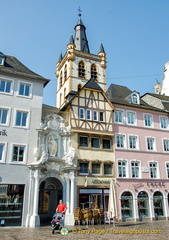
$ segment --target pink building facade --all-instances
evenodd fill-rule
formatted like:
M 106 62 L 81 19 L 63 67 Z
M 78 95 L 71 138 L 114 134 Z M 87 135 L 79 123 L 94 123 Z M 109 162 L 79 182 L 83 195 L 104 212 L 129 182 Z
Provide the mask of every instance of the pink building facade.
M 131 92 L 128 88 L 116 85 L 111 85 L 109 91 L 108 89 L 109 96 L 115 108 L 114 113 L 114 122 L 115 156 L 116 186 L 118 213 L 118 220 L 141 220 L 146 219 L 153 220 L 159 218 L 164 219 L 168 219 L 169 215 L 169 124 L 168 110 L 165 108 L 154 107 L 146 98 L 143 100 L 137 92 Z

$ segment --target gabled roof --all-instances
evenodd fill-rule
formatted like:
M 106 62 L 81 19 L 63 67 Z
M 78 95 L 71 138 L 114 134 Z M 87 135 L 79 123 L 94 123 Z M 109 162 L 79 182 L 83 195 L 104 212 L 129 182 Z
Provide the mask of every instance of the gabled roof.
M 44 81 L 45 86 L 49 81 L 49 79 L 47 79 L 35 73 L 29 69 L 16 58 L 12 56 L 7 56 L 6 54 L 5 64 L 1 66 L 0 67 L 0 73 L 5 73 L 18 75 L 30 78 L 37 79 Z
M 92 89 L 96 90 L 103 91 L 103 90 L 99 85 L 94 79 L 90 79 L 83 87 L 84 88 Z
M 148 95 L 153 97 L 156 98 L 161 101 L 161 103 L 165 110 L 169 111 L 169 96 L 161 95 L 159 94 L 147 93 L 143 95 L 142 98 L 144 99 L 145 96 Z M 151 104 L 150 102 L 149 104 Z

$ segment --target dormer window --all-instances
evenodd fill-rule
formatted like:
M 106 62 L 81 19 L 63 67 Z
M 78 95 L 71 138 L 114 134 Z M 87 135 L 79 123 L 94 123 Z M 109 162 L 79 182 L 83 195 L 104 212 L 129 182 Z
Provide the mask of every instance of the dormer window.
M 5 61 L 5 55 L 4 54 L 0 52 L 0 66 L 4 65 Z
M 140 103 L 139 99 L 139 95 L 137 93 L 133 93 L 131 96 L 131 100 L 133 104 L 139 104 Z

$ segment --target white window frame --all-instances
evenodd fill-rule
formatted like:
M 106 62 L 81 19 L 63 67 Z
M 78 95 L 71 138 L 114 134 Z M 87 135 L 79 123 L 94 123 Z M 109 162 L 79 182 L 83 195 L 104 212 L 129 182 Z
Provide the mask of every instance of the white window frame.
M 117 132 L 115 136 L 117 137 L 115 139 L 116 143 L 116 148 L 119 149 L 126 149 L 126 135 L 122 133 L 118 133 L 117 135 Z M 123 140 L 124 146 L 125 147 L 118 147 L 117 144 L 117 138 L 119 136 L 123 137 L 123 139 L 124 141 Z
M 9 79 L 6 79 L 0 78 L 0 81 L 11 82 L 11 85 L 10 92 L 4 92 L 0 91 L 0 94 L 11 95 L 13 95 L 14 90 L 13 89 L 14 83 L 13 85 L 13 80 Z
M 159 116 L 160 128 L 160 129 L 164 130 L 168 130 L 168 117 L 164 116 Z M 164 119 L 166 120 L 166 128 L 164 128 L 163 129 L 162 124 L 161 120 Z
M 120 109 L 117 108 L 114 112 L 114 122 L 117 124 L 124 124 L 124 110 Z M 116 121 L 116 113 L 119 113 L 120 112 L 122 115 L 122 120 L 120 123 L 119 118 L 119 114 L 118 115 L 118 121 Z
M 167 177 L 167 179 L 169 179 L 169 162 L 165 162 L 165 168 L 166 168 L 166 177 Z M 168 165 L 168 168 L 167 168 L 167 165 Z M 167 170 L 168 169 L 168 170 Z
M 154 127 L 153 116 L 154 115 L 147 113 L 145 113 L 143 114 L 144 118 L 144 127 L 149 128 L 153 128 Z M 150 117 L 150 126 L 146 126 L 145 122 L 145 118 L 146 116 Z
M 117 178 L 128 178 L 128 174 L 129 176 L 128 171 L 128 161 L 125 159 L 118 159 L 117 162 L 117 171 L 118 175 Z M 123 176 L 120 177 L 119 174 L 119 165 L 118 164 L 119 162 L 123 163 L 124 161 L 126 165 L 125 166 L 126 172 L 126 176 L 125 177 Z M 123 172 L 123 171 L 122 170 L 122 172 Z
M 30 111 L 21 109 L 14 109 L 14 119 L 13 126 L 16 128 L 21 128 L 28 129 L 30 125 Z M 16 125 L 16 122 L 17 112 L 20 112 L 27 113 L 26 126 L 20 126 Z
M 140 104 L 140 97 L 138 93 L 134 92 L 131 94 L 131 102 L 134 104 Z M 134 99 L 138 100 L 137 101 L 136 103 Z M 133 96 L 136 95 L 135 97 Z
M 128 149 L 133 150 L 139 150 L 139 137 L 136 135 L 128 135 Z M 136 148 L 130 148 L 130 138 L 135 138 L 136 140 Z
M 159 179 L 160 178 L 159 173 L 159 166 L 157 161 L 152 160 L 148 162 L 149 169 L 149 173 L 150 179 Z M 151 172 L 150 168 L 151 170 L 150 164 L 156 164 L 156 178 L 151 178 Z
M 130 161 L 130 166 L 131 178 L 138 179 L 142 178 L 141 171 L 141 161 L 139 160 L 133 159 L 131 160 Z M 138 172 L 139 176 L 137 177 L 133 177 L 132 174 L 132 170 L 133 166 L 132 168 L 132 163 L 138 163 L 139 164 L 138 168 Z
M 0 160 L 0 163 L 5 163 L 6 156 L 7 150 L 7 142 L 1 141 L 0 144 L 1 145 L 5 146 L 3 148 L 2 156 L 2 160 Z
M 79 118 L 81 119 L 85 119 L 85 109 L 84 108 L 80 108 L 79 111 Z M 81 110 L 83 113 L 83 117 L 81 117 Z
M 27 145 L 22 143 L 11 143 L 10 152 L 11 152 L 10 157 L 10 164 L 14 164 L 19 165 L 17 164 L 21 165 L 25 165 L 27 161 Z M 24 152 L 23 161 L 12 161 L 13 159 L 13 152 L 14 146 L 23 147 L 24 147 Z
M 156 141 L 155 137 L 149 136 L 147 136 L 146 139 L 146 147 L 147 151 L 157 151 L 156 146 Z M 152 149 L 148 149 L 148 139 L 152 139 L 153 141 L 153 149 L 151 150 Z
M 93 110 L 93 121 L 98 121 L 98 111 L 97 110 Z M 96 120 L 95 117 L 96 116 Z M 96 115 L 95 114 L 96 112 Z
M 126 113 L 126 121 L 127 125 L 136 126 L 137 124 L 136 112 L 127 110 Z M 129 123 L 128 120 L 128 114 L 133 114 L 134 116 L 134 123 Z
M 165 151 L 164 146 L 164 141 L 167 141 L 168 143 L 168 150 L 169 148 L 169 139 L 167 138 L 163 138 L 162 140 L 163 152 L 168 153 L 169 151 L 169 150 Z
M 92 120 L 92 111 L 90 109 L 86 109 L 86 120 Z M 88 112 L 90 112 L 90 118 L 88 118 Z
M 4 109 L 8 111 L 7 114 L 6 123 L 5 124 L 1 123 L 0 122 L 0 126 L 9 126 L 10 118 L 11 112 L 11 108 L 7 107 L 4 107 L 0 106 L 0 109 Z
M 32 98 L 32 94 L 33 84 L 29 82 L 22 81 L 18 81 L 17 95 L 19 97 L 28 98 Z M 30 87 L 29 95 L 28 96 L 24 95 L 20 95 L 19 93 L 20 87 L 21 84 L 25 85 L 29 85 Z

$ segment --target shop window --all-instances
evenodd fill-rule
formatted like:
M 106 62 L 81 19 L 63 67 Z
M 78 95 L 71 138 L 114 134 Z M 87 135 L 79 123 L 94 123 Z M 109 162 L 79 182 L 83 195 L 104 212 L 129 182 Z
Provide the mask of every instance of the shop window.
M 132 178 L 139 178 L 140 176 L 139 177 L 140 167 L 140 163 L 135 161 L 136 162 L 131 162 L 131 166 Z
M 92 163 L 92 174 L 100 174 L 100 163 Z
M 121 195 L 121 211 L 122 219 L 130 218 L 133 217 L 133 197 L 131 193 L 127 191 L 125 192 Z
M 91 144 L 92 148 L 94 148 L 99 149 L 100 147 L 100 138 L 94 137 L 92 137 L 91 140 Z
M 91 66 L 91 79 L 97 80 L 97 73 L 96 66 L 97 65 L 93 64 Z
M 112 175 L 112 164 L 110 163 L 105 163 L 104 166 L 104 175 Z
M 24 160 L 25 147 L 23 146 L 14 146 L 13 149 L 13 153 L 12 162 L 23 162 Z
M 85 62 L 81 61 L 79 63 L 78 76 L 82 78 L 85 78 L 85 68 L 84 63 Z
M 114 114 L 115 123 L 123 123 L 123 111 L 118 110 L 120 111 L 115 111 Z
M 0 124 L 7 124 L 7 121 L 8 109 L 6 109 L 0 108 Z
M 138 193 L 138 214 L 140 218 L 147 217 L 149 216 L 149 203 L 148 194 L 146 192 L 142 191 Z
M 103 149 L 111 149 L 111 140 L 109 139 L 104 138 L 102 139 Z
M 80 170 L 79 171 L 80 174 L 88 174 L 89 172 L 89 171 L 88 167 L 89 163 L 83 162 L 84 163 L 79 163 Z
M 163 129 L 167 129 L 168 127 L 168 118 L 164 117 L 160 117 L 160 127 Z
M 88 136 L 80 136 L 79 139 L 80 140 L 79 145 L 81 147 L 88 147 Z
M 163 205 L 163 196 L 161 192 L 157 191 L 158 192 L 155 192 L 153 196 L 154 212 L 155 217 L 162 216 L 164 216 Z
M 118 177 L 122 178 L 125 177 L 126 179 L 127 175 L 127 162 L 125 161 L 118 161 Z
M 0 92 L 9 93 L 11 92 L 11 81 L 1 80 L 0 81 Z

